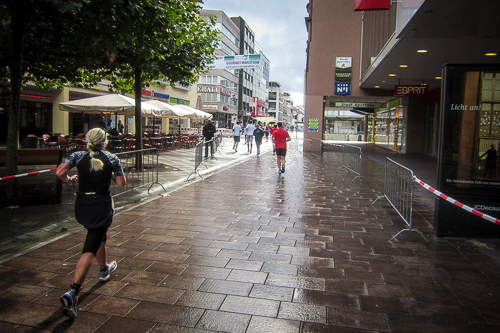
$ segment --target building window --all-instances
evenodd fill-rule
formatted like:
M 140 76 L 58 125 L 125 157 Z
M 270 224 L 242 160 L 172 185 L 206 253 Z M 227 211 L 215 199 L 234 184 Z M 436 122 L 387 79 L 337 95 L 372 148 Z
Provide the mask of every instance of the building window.
M 218 84 L 218 76 L 206 75 L 208 76 L 201 76 L 200 81 L 200 83 L 207 84 Z
M 225 36 L 232 42 L 236 45 L 240 44 L 238 39 L 223 23 L 217 22 L 219 23 L 216 23 L 217 28 L 221 31 L 224 36 Z
M 230 55 L 234 55 L 236 54 L 235 51 L 234 51 L 227 45 L 223 42 L 221 42 L 220 49 L 226 53 L 226 54 Z
M 218 94 L 216 93 L 202 93 L 201 96 L 202 101 L 205 102 L 217 102 L 218 100 Z

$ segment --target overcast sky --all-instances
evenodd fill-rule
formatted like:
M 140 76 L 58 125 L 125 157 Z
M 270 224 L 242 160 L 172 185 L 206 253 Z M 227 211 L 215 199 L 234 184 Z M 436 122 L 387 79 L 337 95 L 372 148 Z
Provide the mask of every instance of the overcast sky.
M 278 81 L 282 86 L 283 90 L 291 94 L 295 105 L 303 105 L 304 85 L 304 74 L 306 62 L 306 50 L 307 33 L 305 25 L 305 18 L 308 14 L 306 8 L 309 0 L 204 0 L 203 8 L 207 9 L 222 10 L 230 17 L 241 16 L 255 33 L 255 41 L 260 45 L 270 62 L 270 81 Z

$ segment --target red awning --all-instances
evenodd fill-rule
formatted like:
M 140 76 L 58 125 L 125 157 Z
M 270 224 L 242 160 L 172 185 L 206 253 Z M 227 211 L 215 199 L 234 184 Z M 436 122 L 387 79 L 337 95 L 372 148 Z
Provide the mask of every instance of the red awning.
M 378 10 L 385 10 L 390 9 L 391 1 L 392 0 L 355 0 L 355 11 L 359 11 Z

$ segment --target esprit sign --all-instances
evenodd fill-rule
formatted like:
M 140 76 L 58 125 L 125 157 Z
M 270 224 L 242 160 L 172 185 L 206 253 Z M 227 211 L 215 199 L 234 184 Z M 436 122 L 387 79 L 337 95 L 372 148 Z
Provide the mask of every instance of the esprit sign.
M 427 86 L 421 85 L 396 85 L 394 89 L 394 96 L 403 96 L 422 95 L 426 95 L 427 93 Z

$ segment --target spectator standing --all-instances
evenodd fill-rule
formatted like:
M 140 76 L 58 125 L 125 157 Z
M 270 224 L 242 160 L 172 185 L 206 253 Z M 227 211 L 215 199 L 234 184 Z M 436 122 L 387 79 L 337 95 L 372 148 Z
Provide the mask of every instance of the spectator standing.
M 278 121 L 278 129 L 273 132 L 273 140 L 275 144 L 275 147 L 277 159 L 278 174 L 285 173 L 285 159 L 287 147 L 287 141 L 291 140 L 289 133 L 284 129 L 282 123 Z
M 214 136 L 216 132 L 216 129 L 211 120 L 208 120 L 207 124 L 203 127 L 203 135 L 205 139 L 205 158 L 208 158 L 208 147 L 210 144 L 210 151 L 212 159 L 214 156 Z
M 111 226 L 114 212 L 114 205 L 110 190 L 111 181 L 115 182 L 120 188 L 126 186 L 126 180 L 119 160 L 116 156 L 104 150 L 107 143 L 106 134 L 102 128 L 93 128 L 86 134 L 87 151 L 78 151 L 71 154 L 64 162 L 60 164 L 56 172 L 57 177 L 69 186 L 73 187 L 78 180 L 79 188 L 75 203 L 75 218 L 88 231 L 83 247 L 81 256 L 77 263 L 73 281 L 69 290 L 60 297 L 61 302 L 64 307 L 63 313 L 72 319 L 76 319 L 78 302 L 78 295 L 94 260 L 96 258 L 100 269 L 99 276 L 99 281 L 103 282 L 108 280 L 117 267 L 116 261 L 107 264 L 107 252 L 106 248 L 107 230 Z M 78 175 L 68 176 L 68 171 L 76 166 L 78 171 Z
M 117 127 L 118 133 L 119 133 L 123 134 L 124 132 L 124 125 L 121 120 L 118 120 L 118 126 L 117 124 L 118 129 Z
M 237 153 L 237 148 L 240 141 L 240 137 L 242 132 L 242 129 L 240 125 L 240 121 L 237 121 L 236 125 L 233 126 L 233 131 L 234 143 L 233 148 Z
M 261 155 L 260 154 L 260 146 L 262 142 L 262 139 L 264 135 L 264 130 L 260 127 L 260 123 L 254 130 L 254 136 L 256 144 L 257 152 L 257 156 Z
M 101 128 L 106 131 L 106 125 L 105 118 L 103 115 L 100 120 L 98 122 L 98 127 Z
M 110 119 L 108 122 L 107 128 L 107 132 L 110 133 L 113 128 L 114 128 L 113 121 Z
M 252 122 L 252 120 L 249 120 L 247 125 L 246 128 L 246 137 L 248 146 L 247 146 L 249 154 L 250 153 L 252 152 L 253 140 L 253 135 L 255 128 L 255 127 Z

